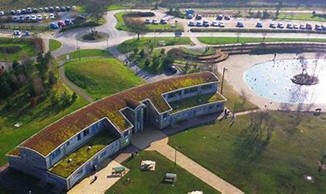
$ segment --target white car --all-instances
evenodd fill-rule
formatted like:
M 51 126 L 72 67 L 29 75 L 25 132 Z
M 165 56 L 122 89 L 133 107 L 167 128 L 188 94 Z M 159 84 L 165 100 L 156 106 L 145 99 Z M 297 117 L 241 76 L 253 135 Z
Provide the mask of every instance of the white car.
M 43 18 L 41 14 L 37 15 L 37 20 L 42 20 Z
M 293 29 L 299 29 L 299 26 L 297 24 L 293 24 Z
M 152 24 L 156 24 L 155 25 L 159 24 L 159 21 L 155 19 L 153 19 Z
M 223 22 L 219 22 L 219 27 L 223 27 L 221 28 L 225 27 L 225 24 Z
M 0 11 L 0 16 L 1 16 L 5 15 L 4 11 Z
M 18 17 L 19 22 L 20 21 L 24 21 L 24 19 L 25 19 L 23 15 L 22 15 Z
M 161 19 L 160 23 L 163 24 L 167 24 L 167 23 L 166 19 Z
M 14 22 L 18 21 L 18 16 L 13 16 L 12 19 Z
M 188 26 L 194 26 L 195 25 L 194 21 L 189 21 Z
M 145 19 L 145 24 L 149 24 L 153 22 L 148 18 Z
M 47 14 L 43 14 L 43 18 L 46 19 L 50 18 L 49 17 Z
M 25 18 L 25 20 L 31 20 L 31 16 L 30 15 L 26 15 Z
M 303 30 L 306 29 L 306 25 L 304 24 L 300 24 L 299 29 Z
M 31 15 L 31 20 L 33 20 L 33 21 L 37 20 L 37 19 L 36 15 Z
M 196 21 L 196 26 L 200 27 L 201 25 L 202 27 L 202 21 Z
M 219 22 L 217 21 L 212 21 L 211 26 L 218 27 L 219 26 Z
M 55 15 L 52 13 L 50 13 L 49 16 L 50 19 L 55 19 Z

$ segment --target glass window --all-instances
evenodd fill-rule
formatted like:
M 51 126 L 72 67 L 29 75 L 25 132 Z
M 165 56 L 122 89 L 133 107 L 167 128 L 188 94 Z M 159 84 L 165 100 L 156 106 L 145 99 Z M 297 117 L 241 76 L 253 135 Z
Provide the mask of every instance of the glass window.
M 125 131 L 123 135 L 125 136 L 123 137 L 127 137 L 129 135 L 129 131 Z
M 81 134 L 79 134 L 78 133 L 77 138 L 78 141 L 81 140 Z
M 106 151 L 105 151 L 101 153 L 100 158 L 104 157 L 106 155 Z
M 91 130 L 87 129 L 83 131 L 83 135 L 86 136 L 91 132 L 89 131 Z

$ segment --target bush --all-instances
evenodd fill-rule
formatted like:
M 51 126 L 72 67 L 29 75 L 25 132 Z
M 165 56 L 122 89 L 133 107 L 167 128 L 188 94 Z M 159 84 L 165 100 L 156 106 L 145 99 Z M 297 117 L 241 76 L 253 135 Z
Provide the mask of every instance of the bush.
M 252 33 L 265 33 L 263 32 L 270 33 L 302 33 L 303 31 L 298 30 L 293 30 L 285 29 L 287 30 L 277 29 L 245 29 L 247 28 L 235 29 L 217 28 L 191 28 L 190 31 L 193 32 L 229 32 Z M 310 30 L 312 31 L 305 31 L 303 32 L 307 32 L 317 34 L 326 34 L 326 31 L 316 31 Z
M 22 50 L 22 48 L 18 46 L 3 46 L 5 47 L 0 47 L 0 53 L 7 54 L 12 54 L 17 53 Z
M 77 28 L 84 27 L 92 27 L 101 25 L 102 24 L 98 23 L 95 21 L 90 20 L 90 21 L 83 22 L 83 23 L 68 25 L 60 29 L 60 32 L 65 32 L 65 31 Z
M 130 12 L 125 14 L 124 13 L 124 17 L 152 17 L 156 15 L 152 12 Z

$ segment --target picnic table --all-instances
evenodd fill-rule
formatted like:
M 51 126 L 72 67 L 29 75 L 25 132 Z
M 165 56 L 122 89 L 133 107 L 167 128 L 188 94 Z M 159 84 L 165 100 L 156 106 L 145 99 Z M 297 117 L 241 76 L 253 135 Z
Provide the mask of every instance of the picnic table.
M 124 173 L 126 168 L 123 166 L 118 166 L 120 167 L 116 167 L 112 168 L 112 172 L 113 170 L 112 174 L 120 174 Z

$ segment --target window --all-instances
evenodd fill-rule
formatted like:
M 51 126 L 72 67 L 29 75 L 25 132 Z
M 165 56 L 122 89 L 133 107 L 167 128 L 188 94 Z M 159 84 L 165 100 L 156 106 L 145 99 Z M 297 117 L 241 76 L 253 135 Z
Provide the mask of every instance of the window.
M 201 89 L 206 90 L 212 89 L 213 87 L 213 85 L 211 84 L 207 85 L 205 85 L 201 86 Z
M 70 141 L 69 139 L 66 143 L 66 146 L 69 146 L 70 145 Z
M 168 114 L 166 113 L 163 114 L 163 119 L 166 119 L 168 116 Z
M 79 170 L 76 174 L 76 177 L 82 174 L 83 173 L 83 169 Z
M 185 95 L 186 94 L 195 92 L 199 89 L 196 87 L 194 88 L 189 88 L 184 90 Z
M 217 103 L 216 108 L 219 108 L 221 106 L 218 104 Z
M 61 150 L 59 147 L 58 149 L 54 151 L 51 155 L 52 159 L 53 159 L 60 155 L 61 154 Z
M 83 131 L 83 135 L 86 136 L 91 132 L 89 131 L 91 130 L 87 129 Z
M 101 153 L 100 158 L 103 158 L 106 154 L 108 152 L 105 151 Z
M 127 131 L 123 133 L 123 136 L 126 137 L 129 135 L 129 131 Z
M 209 109 L 212 109 L 213 107 L 214 106 L 209 106 Z
M 79 134 L 78 133 L 77 138 L 78 141 L 81 140 L 81 134 Z

